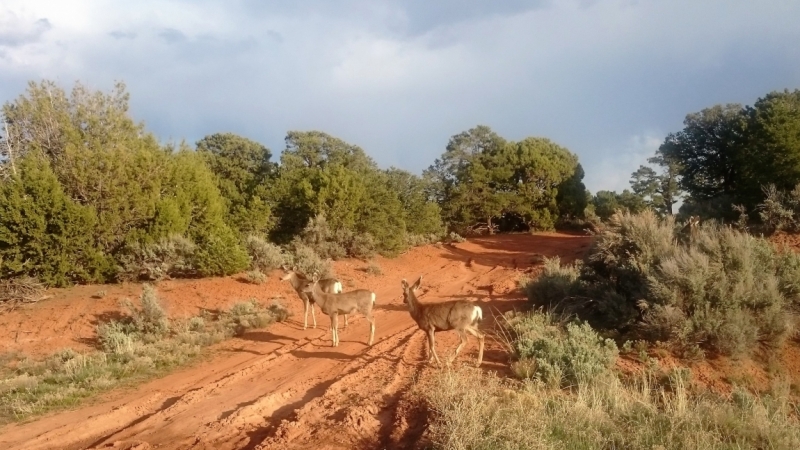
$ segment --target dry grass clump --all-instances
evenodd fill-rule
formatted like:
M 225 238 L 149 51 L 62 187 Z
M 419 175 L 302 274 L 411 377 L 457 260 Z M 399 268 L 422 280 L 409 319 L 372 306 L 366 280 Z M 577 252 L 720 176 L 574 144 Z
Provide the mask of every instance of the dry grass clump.
M 98 351 L 79 353 L 71 349 L 64 349 L 43 360 L 36 360 L 18 355 L 5 359 L 0 367 L 0 423 L 23 419 L 49 411 L 75 405 L 85 398 L 114 387 L 159 375 L 173 368 L 187 363 L 200 354 L 203 348 L 252 328 L 264 327 L 276 321 L 284 321 L 288 316 L 288 309 L 276 302 L 265 308 L 254 300 L 238 303 L 216 317 L 206 313 L 184 320 L 170 320 L 153 288 L 146 285 L 137 307 L 130 301 L 123 302 L 130 312 L 126 318 L 100 324 L 96 329 L 100 347 Z
M 678 368 L 667 373 L 652 368 L 632 379 L 622 380 L 614 370 L 618 350 L 613 342 L 601 339 L 588 325 L 570 321 L 564 317 L 534 312 L 507 316 L 505 336 L 517 359 L 514 368 L 521 381 L 502 378 L 494 374 L 467 368 L 437 372 L 433 380 L 416 387 L 433 413 L 428 437 L 439 449 L 592 449 L 596 448 L 667 449 L 715 449 L 750 448 L 795 449 L 800 445 L 800 409 L 790 401 L 787 383 L 777 383 L 771 393 L 760 397 L 738 389 L 728 398 L 693 392 L 690 388 L 691 370 Z
M 383 274 L 382 268 L 376 262 L 372 261 L 368 265 L 365 270 L 367 274 L 378 276 Z
M 739 390 L 729 398 L 693 394 L 688 388 L 684 372 L 673 372 L 664 385 L 657 384 L 652 377 L 644 376 L 635 382 L 625 383 L 613 376 L 605 378 L 604 383 L 581 383 L 570 393 L 531 381 L 520 383 L 503 379 L 493 374 L 483 374 L 476 369 L 465 369 L 439 372 L 431 384 L 420 387 L 433 413 L 428 435 L 438 449 L 580 449 L 611 448 L 650 449 L 717 449 L 750 448 L 793 449 L 800 447 L 800 425 L 795 406 L 780 392 L 760 397 Z
M 637 215 L 617 213 L 598 236 L 585 263 L 563 268 L 556 259 L 547 261 L 542 275 L 524 287 L 532 303 L 583 317 L 597 328 L 633 338 L 670 342 L 687 351 L 695 353 L 701 350 L 735 356 L 750 354 L 760 343 L 775 349 L 794 332 L 794 314 L 800 303 L 800 256 L 790 252 L 779 252 L 768 242 L 733 229 L 706 222 L 691 236 L 680 233 L 680 227 L 672 218 L 660 219 L 649 211 Z
M 246 272 L 246 278 L 248 282 L 252 284 L 261 285 L 266 282 L 266 275 L 258 269 L 254 269 Z

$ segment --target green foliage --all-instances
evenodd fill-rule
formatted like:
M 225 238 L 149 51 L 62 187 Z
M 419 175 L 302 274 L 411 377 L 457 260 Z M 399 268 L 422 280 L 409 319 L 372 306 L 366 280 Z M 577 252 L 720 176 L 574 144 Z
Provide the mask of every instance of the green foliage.
M 171 147 L 162 148 L 152 135 L 128 116 L 128 97 L 124 85 L 118 84 L 111 93 L 93 92 L 77 83 L 70 96 L 51 82 L 30 83 L 27 94 L 3 106 L 4 119 L 9 123 L 8 144 L 14 144 L 17 174 L 3 183 L 0 213 L 4 215 L 0 251 L 7 262 L 3 269 L 10 275 L 28 274 L 38 277 L 50 285 L 64 285 L 71 282 L 101 282 L 138 275 L 142 270 L 150 278 L 160 278 L 172 270 L 210 275 L 233 273 L 247 266 L 247 258 L 235 234 L 226 223 L 225 201 L 218 190 L 215 177 L 201 157 L 183 147 L 176 154 Z M 183 249 L 171 248 L 175 236 L 182 236 L 197 245 L 189 262 Z
M 296 241 L 293 245 L 293 251 L 291 255 L 291 261 L 288 261 L 288 265 L 293 267 L 298 272 L 311 276 L 316 273 L 322 278 L 329 278 L 333 276 L 333 270 L 331 262 L 322 258 L 315 252 L 313 248 Z
M 267 240 L 257 235 L 249 235 L 246 242 L 246 246 L 250 259 L 252 268 L 262 271 L 269 271 L 279 268 L 286 263 L 286 257 L 280 247 L 267 241 Z
M 670 173 L 674 164 L 681 188 L 686 190 L 690 197 L 680 212 L 690 215 L 735 220 L 736 216 L 730 207 L 734 203 L 753 211 L 762 198 L 762 187 L 773 183 L 779 191 L 787 191 L 793 188 L 800 178 L 800 90 L 772 92 L 757 100 L 753 106 L 743 107 L 737 104 L 719 105 L 688 115 L 684 122 L 684 130 L 668 135 L 656 156 L 665 158 L 660 165 L 669 167 Z
M 517 373 L 526 377 L 537 379 L 555 387 L 593 383 L 613 366 L 618 354 L 617 347 L 613 341 L 601 338 L 588 323 L 568 323 L 563 328 L 550 314 L 528 313 L 507 318 L 509 327 L 514 332 L 513 345 L 516 357 L 524 363 L 516 365 L 517 368 L 533 368 L 529 373 Z M 533 364 L 524 364 L 529 360 Z
M 194 243 L 180 235 L 172 235 L 151 244 L 135 242 L 131 244 L 119 255 L 118 259 L 121 266 L 118 273 L 118 278 L 125 280 L 135 280 L 144 279 L 157 281 L 173 275 L 186 273 L 192 271 L 196 247 Z
M 562 147 L 544 138 L 527 138 L 519 142 L 507 142 L 486 126 L 479 126 L 452 137 L 445 152 L 426 172 L 426 178 L 431 180 L 431 188 L 440 204 L 445 220 L 456 230 L 462 232 L 472 231 L 476 226 L 489 228 L 490 234 L 499 222 L 502 230 L 529 229 L 551 229 L 558 216 L 558 187 L 564 186 L 568 198 L 562 198 L 564 207 L 575 209 L 580 199 L 575 198 L 575 192 L 569 192 L 569 179 L 573 191 L 580 190 L 580 175 L 575 176 L 578 168 L 577 157 Z
M 112 269 L 111 262 L 101 251 L 90 233 L 97 225 L 97 217 L 93 208 L 79 204 L 68 197 L 59 183 L 48 162 L 36 154 L 29 154 L 18 163 L 18 175 L 0 184 L 0 257 L 3 261 L 1 277 L 33 276 L 50 285 L 64 286 L 72 282 L 95 282 L 104 280 Z
M 585 218 L 585 211 L 589 202 L 587 196 L 588 192 L 582 180 L 585 174 L 584 170 L 580 164 L 577 164 L 573 175 L 564 181 L 558 186 L 556 200 L 560 217 L 568 219 L 580 219 Z
M 632 174 L 631 185 L 634 194 L 645 199 L 645 204 L 662 215 L 673 215 L 673 206 L 677 201 L 681 192 L 678 182 L 680 167 L 679 163 L 668 156 L 664 155 L 661 151 L 657 151 L 656 156 L 648 159 L 648 163 L 660 166 L 662 170 L 660 174 L 650 167 L 642 166 Z
M 573 268 L 562 268 L 554 261 L 549 262 L 541 276 L 525 287 L 533 304 L 555 308 L 582 317 L 601 329 L 614 330 L 633 337 L 672 342 L 686 350 L 698 344 L 705 349 L 729 355 L 747 355 L 760 343 L 776 349 L 792 332 L 791 311 L 798 307 L 798 291 L 793 287 L 798 278 L 800 257 L 790 252 L 778 253 L 769 242 L 714 224 L 702 224 L 692 238 L 678 239 L 679 228 L 671 217 L 659 219 L 650 211 L 638 215 L 616 214 L 599 235 L 584 265 Z
M 250 233 L 267 233 L 273 226 L 270 207 L 268 187 L 277 169 L 276 165 L 270 161 L 271 152 L 261 144 L 231 133 L 224 133 L 207 136 L 197 142 L 197 151 L 214 174 L 221 194 L 226 201 L 227 209 L 226 223 L 242 235 Z
M 601 220 L 606 221 L 610 219 L 618 210 L 633 213 L 637 213 L 643 211 L 646 207 L 645 199 L 641 196 L 626 189 L 621 194 L 611 191 L 598 191 L 592 199 L 592 204 L 594 207 L 594 212 Z

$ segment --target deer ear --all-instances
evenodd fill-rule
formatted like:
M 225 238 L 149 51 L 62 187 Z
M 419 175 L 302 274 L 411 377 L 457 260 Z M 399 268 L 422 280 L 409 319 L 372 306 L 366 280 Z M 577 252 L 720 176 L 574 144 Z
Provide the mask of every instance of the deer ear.
M 407 290 L 409 287 L 407 282 L 404 278 L 401 282 L 401 285 L 404 290 Z
M 417 289 L 419 288 L 422 280 L 422 276 L 420 276 L 417 281 L 416 281 L 412 287 L 412 289 L 416 290 Z
M 310 279 L 315 283 L 319 281 L 319 276 L 318 272 L 315 271 Z

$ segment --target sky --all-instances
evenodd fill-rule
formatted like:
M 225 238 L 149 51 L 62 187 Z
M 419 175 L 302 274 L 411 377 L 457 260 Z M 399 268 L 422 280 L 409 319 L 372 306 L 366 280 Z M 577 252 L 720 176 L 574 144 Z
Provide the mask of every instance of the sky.
M 509 141 L 532 136 L 546 137 L 577 154 L 586 172 L 585 184 L 590 191 L 628 189 L 631 173 L 652 156 L 668 133 L 680 131 L 685 115 L 721 103 L 752 104 L 770 91 L 800 88 L 800 0 L 503 0 L 351 0 L 263 1 L 159 0 L 121 1 L 5 0 L 0 5 L 0 103 L 22 95 L 29 80 L 52 79 L 68 91 L 77 80 L 96 90 L 110 91 L 115 81 L 124 81 L 131 96 L 131 115 L 164 141 L 192 142 L 219 131 L 236 133 L 267 145 L 278 158 L 288 130 L 320 130 L 363 148 L 383 167 L 396 166 L 419 174 L 443 152 L 450 137 L 478 125 L 487 125 Z

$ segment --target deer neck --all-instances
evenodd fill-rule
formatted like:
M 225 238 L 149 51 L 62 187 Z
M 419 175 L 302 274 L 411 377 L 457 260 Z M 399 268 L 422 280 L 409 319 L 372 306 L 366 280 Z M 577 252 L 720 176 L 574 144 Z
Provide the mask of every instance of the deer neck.
M 300 292 L 300 280 L 299 276 L 295 273 L 291 273 L 289 277 L 289 278 L 286 279 L 290 284 L 296 291 Z
M 418 299 L 416 297 L 415 292 L 411 291 L 408 296 L 408 301 L 409 309 L 410 313 L 413 318 L 417 318 L 421 314 L 422 306 Z
M 326 296 L 330 294 L 325 294 L 317 281 L 313 286 L 310 295 L 313 299 L 315 303 L 317 303 L 320 307 L 324 306 L 327 300 Z

